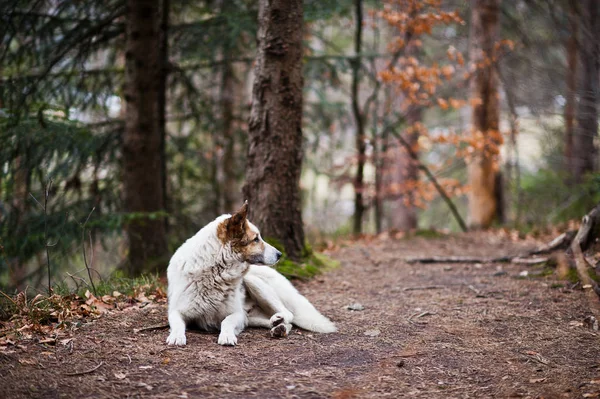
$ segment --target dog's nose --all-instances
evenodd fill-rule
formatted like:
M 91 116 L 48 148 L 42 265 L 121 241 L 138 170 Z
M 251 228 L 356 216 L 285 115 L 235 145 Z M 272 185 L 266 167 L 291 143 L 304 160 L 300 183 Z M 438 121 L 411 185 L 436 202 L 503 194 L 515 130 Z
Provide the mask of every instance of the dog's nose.
M 282 257 L 282 253 L 278 251 L 277 250 L 276 258 L 277 256 L 277 260 L 278 260 Z

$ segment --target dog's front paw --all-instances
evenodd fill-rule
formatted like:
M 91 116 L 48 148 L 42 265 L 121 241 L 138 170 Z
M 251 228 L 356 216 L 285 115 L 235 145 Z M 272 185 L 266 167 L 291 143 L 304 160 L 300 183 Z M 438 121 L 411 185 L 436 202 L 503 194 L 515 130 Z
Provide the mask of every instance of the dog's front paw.
M 291 313 L 287 312 L 278 312 L 273 315 L 270 319 L 270 323 L 271 327 L 275 327 L 281 324 L 291 324 L 291 321 L 293 317 Z
M 166 341 L 167 345 L 177 345 L 182 346 L 186 345 L 186 340 L 185 333 L 181 333 L 171 332 Z
M 230 346 L 235 346 L 237 343 L 237 338 L 234 334 L 221 332 L 218 339 L 218 343 L 219 345 Z

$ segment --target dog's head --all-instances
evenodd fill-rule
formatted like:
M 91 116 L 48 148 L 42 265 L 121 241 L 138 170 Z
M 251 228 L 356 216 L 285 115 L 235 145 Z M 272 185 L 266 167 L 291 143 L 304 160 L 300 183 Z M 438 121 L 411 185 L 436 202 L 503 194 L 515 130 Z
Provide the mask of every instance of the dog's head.
M 281 258 L 282 253 L 272 246 L 263 240 L 257 227 L 247 220 L 248 205 L 246 201 L 242 207 L 235 213 L 220 223 L 218 227 L 218 238 L 225 244 L 230 243 L 233 252 L 239 255 L 242 261 L 248 262 L 252 264 L 267 265 L 273 265 Z

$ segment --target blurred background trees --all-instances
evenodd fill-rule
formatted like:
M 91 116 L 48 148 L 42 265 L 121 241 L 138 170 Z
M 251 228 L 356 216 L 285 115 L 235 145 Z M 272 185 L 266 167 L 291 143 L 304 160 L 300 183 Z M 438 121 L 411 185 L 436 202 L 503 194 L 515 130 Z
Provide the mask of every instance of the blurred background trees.
M 388 0 L 303 1 L 303 22 L 284 28 L 289 13 L 274 9 L 265 18 L 259 1 L 106 0 L 56 1 L 8 0 L 0 5 L 0 287 L 39 286 L 45 276 L 45 246 L 49 245 L 51 272 L 57 280 L 83 271 L 82 224 L 94 208 L 86 227 L 91 233 L 95 270 L 104 277 L 118 268 L 131 274 L 164 269 L 171 251 L 217 215 L 235 210 L 247 196 L 254 221 L 295 259 L 301 258 L 305 239 L 314 243 L 341 235 L 430 228 L 456 230 L 460 227 L 439 192 L 452 199 L 460 215 L 474 227 L 506 225 L 528 230 L 580 217 L 600 198 L 598 167 L 598 131 L 600 10 L 595 0 L 472 1 Z M 287 33 L 261 41 L 260 29 Z M 50 180 L 47 213 L 40 207 Z

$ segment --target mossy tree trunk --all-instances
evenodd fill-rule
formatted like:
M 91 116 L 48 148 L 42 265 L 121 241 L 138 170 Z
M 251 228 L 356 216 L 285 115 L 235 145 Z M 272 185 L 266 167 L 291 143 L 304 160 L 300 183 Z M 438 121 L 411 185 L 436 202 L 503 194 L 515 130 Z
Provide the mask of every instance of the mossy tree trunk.
M 296 261 L 302 257 L 304 242 L 304 233 L 301 214 L 301 203 L 299 182 L 303 155 L 301 122 L 303 98 L 302 53 L 303 5 L 301 0 L 260 0 L 259 7 L 258 53 L 256 59 L 249 130 L 249 143 L 245 184 L 242 191 L 249 202 L 249 219 L 259 227 L 264 237 L 276 239 L 282 243 L 288 256 Z

